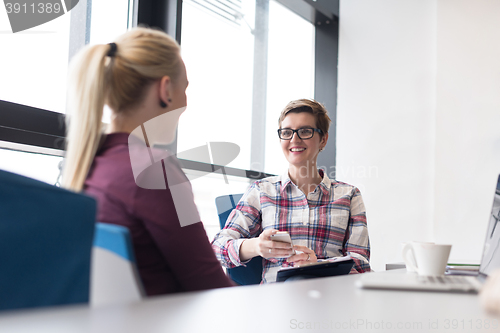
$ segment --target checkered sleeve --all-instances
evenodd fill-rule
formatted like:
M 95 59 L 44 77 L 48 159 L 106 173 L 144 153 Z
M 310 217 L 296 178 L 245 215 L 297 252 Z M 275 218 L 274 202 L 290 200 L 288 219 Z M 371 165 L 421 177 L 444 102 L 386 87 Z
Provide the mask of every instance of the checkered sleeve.
M 224 267 L 231 268 L 242 265 L 244 266 L 249 261 L 241 262 L 239 253 L 242 242 L 246 239 L 257 237 L 261 231 L 261 216 L 260 193 L 258 181 L 250 186 L 246 193 L 242 197 L 235 208 L 229 216 L 225 226 L 214 238 L 212 242 L 212 246 L 217 258 Z
M 359 190 L 356 187 L 351 198 L 351 208 L 349 221 L 344 240 L 343 251 L 345 255 L 349 254 L 354 259 L 355 264 L 350 273 L 362 273 L 371 271 L 369 262 L 370 256 L 370 246 L 367 225 L 365 207 Z

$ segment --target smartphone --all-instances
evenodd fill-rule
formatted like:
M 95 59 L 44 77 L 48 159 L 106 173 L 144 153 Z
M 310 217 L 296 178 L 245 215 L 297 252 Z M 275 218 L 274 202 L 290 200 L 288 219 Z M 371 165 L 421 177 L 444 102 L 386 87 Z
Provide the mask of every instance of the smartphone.
M 284 231 L 278 231 L 277 233 L 270 236 L 271 238 L 271 240 L 276 241 L 282 242 L 289 243 L 293 246 L 293 244 L 290 236 L 288 232 Z
M 293 243 L 290 236 L 288 232 L 282 231 L 277 232 L 277 233 L 270 236 L 271 240 L 280 242 L 289 243 L 293 249 Z M 287 258 L 291 256 L 290 254 L 290 256 L 286 256 L 274 257 L 277 258 Z M 293 253 L 295 254 L 295 250 Z

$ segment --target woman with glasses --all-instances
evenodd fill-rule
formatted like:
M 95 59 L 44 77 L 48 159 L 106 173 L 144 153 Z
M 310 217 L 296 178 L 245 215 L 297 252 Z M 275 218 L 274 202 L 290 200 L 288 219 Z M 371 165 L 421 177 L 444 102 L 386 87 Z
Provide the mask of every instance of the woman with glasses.
M 370 251 L 364 204 L 359 190 L 355 187 L 329 178 L 326 173 L 317 167 L 317 157 L 327 144 L 329 126 L 331 121 L 323 105 L 313 100 L 301 99 L 290 102 L 280 114 L 278 134 L 283 153 L 289 164 L 288 170 L 283 175 L 267 178 L 257 181 L 251 185 L 229 217 L 224 228 L 214 238 L 212 245 L 217 257 L 224 267 L 230 268 L 246 264 L 251 259 L 258 256 L 262 257 L 264 270 L 262 275 L 264 283 L 276 281 L 277 271 L 283 267 L 299 265 L 333 257 L 350 255 L 356 263 L 350 273 L 361 273 L 370 271 L 369 259 Z M 279 231 L 285 231 L 289 233 L 294 244 L 293 248 L 286 242 L 273 241 L 270 237 Z

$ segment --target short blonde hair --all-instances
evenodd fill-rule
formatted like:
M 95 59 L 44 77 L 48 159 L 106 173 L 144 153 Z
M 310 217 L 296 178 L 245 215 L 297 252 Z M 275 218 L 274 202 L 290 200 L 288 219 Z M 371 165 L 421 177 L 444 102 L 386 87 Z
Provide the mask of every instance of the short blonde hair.
M 281 113 L 279 119 L 279 127 L 281 129 L 282 123 L 286 116 L 290 113 L 300 113 L 304 112 L 312 114 L 316 120 L 316 127 L 322 131 L 321 137 L 328 132 L 331 121 L 329 117 L 328 112 L 324 106 L 320 103 L 312 99 L 297 99 L 299 100 L 294 100 L 288 103 Z
M 87 46 L 78 53 L 71 62 L 70 66 L 68 84 L 67 137 L 67 148 L 62 183 L 64 187 L 77 191 L 82 190 L 84 183 L 97 150 L 102 134 L 102 120 L 104 104 L 108 104 L 115 113 L 126 112 L 132 107 L 142 102 L 147 86 L 164 76 L 169 76 L 174 83 L 182 71 L 182 63 L 179 44 L 168 35 L 161 31 L 141 27 L 133 29 L 122 35 L 115 41 L 116 47 L 115 52 L 109 53 L 113 48 L 110 44 L 104 44 Z

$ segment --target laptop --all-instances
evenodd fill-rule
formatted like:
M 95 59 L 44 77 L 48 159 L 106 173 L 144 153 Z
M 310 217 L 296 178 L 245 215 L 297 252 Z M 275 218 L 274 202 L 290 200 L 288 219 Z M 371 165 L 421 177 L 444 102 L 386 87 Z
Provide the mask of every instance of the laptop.
M 433 291 L 464 292 L 475 293 L 479 292 L 483 283 L 491 272 L 500 267 L 500 175 L 499 175 L 495 191 L 492 210 L 490 216 L 478 276 L 459 276 L 455 275 L 445 276 L 420 276 L 416 273 L 400 274 L 364 274 L 355 282 L 359 288 L 374 289 L 417 290 Z

